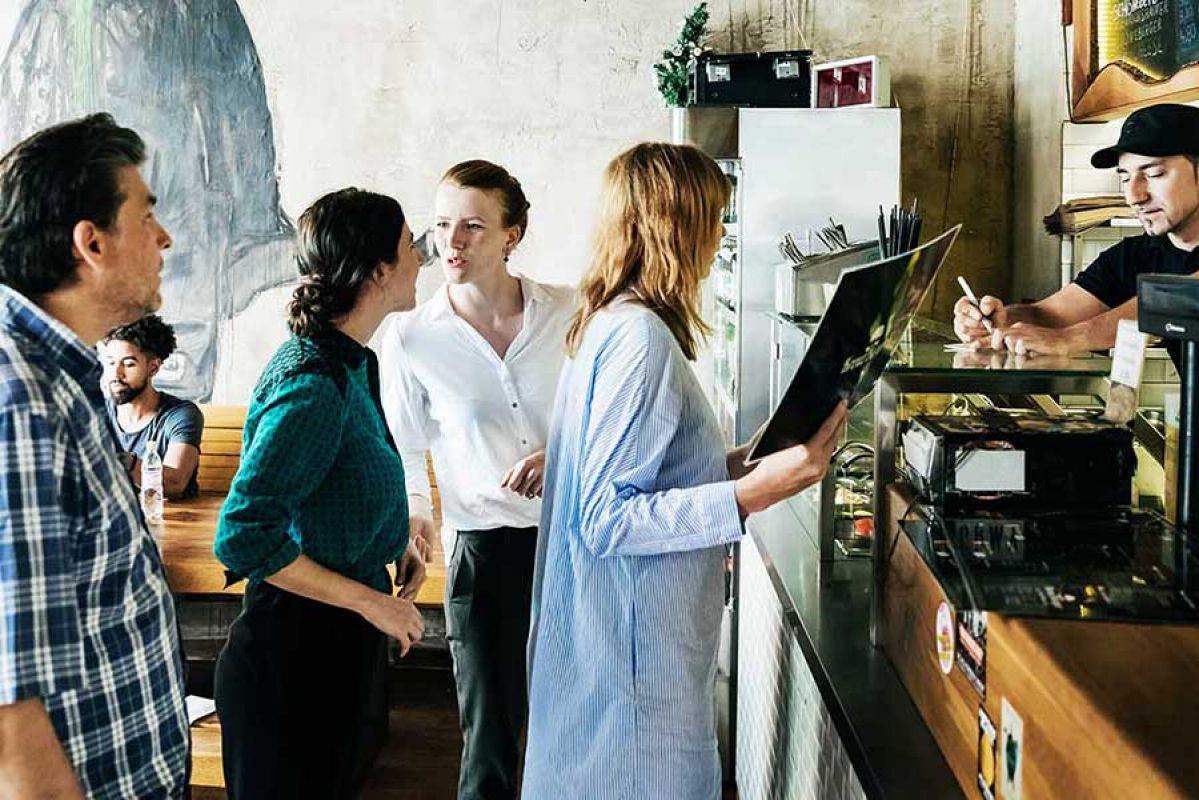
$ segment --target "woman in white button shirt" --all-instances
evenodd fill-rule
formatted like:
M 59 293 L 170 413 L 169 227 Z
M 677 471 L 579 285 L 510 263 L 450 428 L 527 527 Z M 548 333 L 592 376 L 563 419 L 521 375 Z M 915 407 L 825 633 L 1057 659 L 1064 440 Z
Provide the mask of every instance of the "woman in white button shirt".
M 558 376 L 565 354 L 565 336 L 575 304 L 574 290 L 540 284 L 509 273 L 508 262 L 526 232 L 529 204 L 518 181 L 496 164 L 474 159 L 454 166 L 443 176 L 435 200 L 435 238 L 446 282 L 432 298 L 394 323 L 384 338 L 382 362 L 384 404 L 390 428 L 404 459 L 413 537 L 434 540 L 430 487 L 423 457 L 431 451 L 446 529 L 455 532 L 447 576 L 447 633 L 453 657 L 464 743 L 458 795 L 461 800 L 516 798 L 520 735 L 527 709 L 525 662 L 534 556 L 544 469 L 544 449 Z

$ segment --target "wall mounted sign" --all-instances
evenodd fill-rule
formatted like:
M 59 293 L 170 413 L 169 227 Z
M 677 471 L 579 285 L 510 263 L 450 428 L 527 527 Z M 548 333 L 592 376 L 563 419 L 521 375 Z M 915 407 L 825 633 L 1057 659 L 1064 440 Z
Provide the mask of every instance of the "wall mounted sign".
M 1072 67 L 1071 92 L 1075 120 L 1080 121 L 1108 119 L 1126 115 L 1137 108 L 1157 102 L 1185 102 L 1199 98 L 1199 0 L 1073 0 L 1074 55 Z

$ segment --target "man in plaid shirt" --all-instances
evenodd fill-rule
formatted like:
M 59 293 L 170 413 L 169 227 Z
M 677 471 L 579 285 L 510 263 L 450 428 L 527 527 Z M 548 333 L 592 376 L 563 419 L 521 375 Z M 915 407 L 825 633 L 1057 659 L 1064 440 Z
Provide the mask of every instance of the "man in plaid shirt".
M 101 367 L 93 347 L 106 331 L 158 309 L 162 252 L 172 241 L 153 214 L 154 199 L 138 171 L 145 147 L 136 133 L 99 114 L 37 132 L 0 159 L 0 797 L 181 797 L 185 794 L 189 744 L 176 619 L 157 548 L 143 522 L 132 483 L 122 470 L 100 387 Z

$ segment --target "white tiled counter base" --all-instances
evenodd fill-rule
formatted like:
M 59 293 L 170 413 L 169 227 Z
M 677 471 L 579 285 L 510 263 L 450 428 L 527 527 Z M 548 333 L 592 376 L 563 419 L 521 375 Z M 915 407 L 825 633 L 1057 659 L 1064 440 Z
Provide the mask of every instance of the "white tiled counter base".
M 855 800 L 866 797 L 795 636 L 784 621 L 782 607 L 751 535 L 741 545 L 739 616 L 736 774 L 740 800 Z

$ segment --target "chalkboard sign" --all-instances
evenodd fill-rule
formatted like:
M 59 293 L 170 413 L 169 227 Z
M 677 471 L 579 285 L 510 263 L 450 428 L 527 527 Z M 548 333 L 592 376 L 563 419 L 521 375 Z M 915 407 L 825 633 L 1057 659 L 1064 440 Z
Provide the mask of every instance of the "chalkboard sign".
M 1186 66 L 1199 62 L 1199 0 L 1097 0 L 1095 69 L 1114 63 L 1123 66 L 1144 82 L 1165 81 Z
M 1062 21 L 1073 28 L 1074 57 L 1071 68 L 1071 118 L 1076 121 L 1093 121 L 1117 118 L 1152 103 L 1167 102 L 1184 103 L 1199 100 L 1199 0 L 1070 0 L 1073 6 Z

